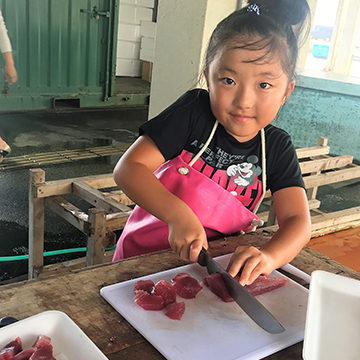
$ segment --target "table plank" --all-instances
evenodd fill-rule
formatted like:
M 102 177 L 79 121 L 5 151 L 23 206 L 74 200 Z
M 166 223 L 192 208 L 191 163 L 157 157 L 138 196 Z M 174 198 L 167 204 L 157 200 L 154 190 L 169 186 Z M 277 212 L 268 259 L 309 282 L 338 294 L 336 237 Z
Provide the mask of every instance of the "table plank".
M 100 289 L 105 286 L 182 266 L 187 264 L 180 260 L 172 250 L 166 250 L 161 252 L 153 253 L 111 263 L 104 264 L 76 270 L 66 275 L 62 274 L 56 275 L 49 278 L 42 278 L 6 285 L 0 286 L 0 317 L 11 316 L 22 319 L 47 310 L 59 310 L 69 315 L 72 319 L 100 349 L 111 360 L 145 358 L 149 360 L 165 358 L 100 296 Z M 311 249 L 305 247 L 291 263 L 308 274 L 315 270 L 320 269 L 350 277 L 360 280 L 360 274 L 344 266 Z M 239 244 L 252 244 L 256 246 L 260 246 L 271 238 L 271 234 L 252 233 L 233 237 L 225 238 L 211 242 L 209 251 L 213 257 L 233 252 Z M 301 359 L 302 342 L 265 358 L 270 360 L 293 359 Z

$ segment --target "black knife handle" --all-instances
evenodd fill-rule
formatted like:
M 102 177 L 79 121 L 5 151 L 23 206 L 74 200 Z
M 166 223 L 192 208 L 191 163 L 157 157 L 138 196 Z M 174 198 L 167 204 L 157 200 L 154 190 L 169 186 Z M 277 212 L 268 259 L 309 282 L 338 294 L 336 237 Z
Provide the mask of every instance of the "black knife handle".
M 4 327 L 5 326 L 9 325 L 18 321 L 16 318 L 12 317 L 4 317 L 0 319 L 0 328 Z
M 198 257 L 198 262 L 201 266 L 205 267 L 207 265 L 206 260 L 206 254 L 208 254 L 206 249 L 202 248 L 202 249 Z

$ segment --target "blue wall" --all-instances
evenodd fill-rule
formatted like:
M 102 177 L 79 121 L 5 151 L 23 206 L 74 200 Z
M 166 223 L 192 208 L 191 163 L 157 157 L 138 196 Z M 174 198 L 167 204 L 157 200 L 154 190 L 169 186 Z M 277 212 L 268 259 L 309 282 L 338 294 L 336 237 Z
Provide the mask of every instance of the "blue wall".
M 353 155 L 355 160 L 360 160 L 360 85 L 353 83 L 301 76 L 294 90 L 283 109 L 278 121 L 277 125 L 287 131 L 292 137 L 295 147 L 304 147 L 315 146 L 320 135 L 329 138 L 328 144 L 332 155 Z

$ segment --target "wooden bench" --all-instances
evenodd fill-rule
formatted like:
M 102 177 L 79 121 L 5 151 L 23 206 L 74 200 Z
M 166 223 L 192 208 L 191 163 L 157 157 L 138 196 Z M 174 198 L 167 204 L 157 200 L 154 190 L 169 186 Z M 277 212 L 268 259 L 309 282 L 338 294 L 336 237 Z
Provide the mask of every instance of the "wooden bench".
M 128 206 L 133 204 L 129 198 L 116 186 L 112 174 L 108 174 L 45 182 L 45 172 L 40 169 L 30 169 L 29 203 L 29 268 L 28 277 L 32 278 L 46 274 L 56 273 L 86 266 L 98 264 L 111 260 L 113 251 L 105 252 L 105 247 L 111 247 L 116 241 L 114 231 L 123 228 L 133 208 Z M 348 155 L 342 156 L 330 156 L 326 138 L 320 137 L 315 147 L 297 149 L 297 153 L 307 192 L 309 206 L 312 217 L 312 233 L 313 237 L 353 227 L 360 225 L 360 206 L 340 211 L 329 213 L 324 213 L 319 210 L 320 202 L 316 197 L 318 186 L 327 185 L 360 178 L 360 166 L 353 164 L 353 157 Z M 44 246 L 44 219 L 45 207 L 49 208 L 68 222 L 87 235 L 87 245 L 86 258 L 70 261 L 67 266 L 60 264 L 44 266 L 43 256 Z M 277 228 L 276 217 L 269 190 L 264 201 L 268 208 L 257 215 L 266 223 L 259 231 L 275 232 Z M 89 203 L 91 207 L 85 212 L 63 198 L 64 194 L 73 194 Z

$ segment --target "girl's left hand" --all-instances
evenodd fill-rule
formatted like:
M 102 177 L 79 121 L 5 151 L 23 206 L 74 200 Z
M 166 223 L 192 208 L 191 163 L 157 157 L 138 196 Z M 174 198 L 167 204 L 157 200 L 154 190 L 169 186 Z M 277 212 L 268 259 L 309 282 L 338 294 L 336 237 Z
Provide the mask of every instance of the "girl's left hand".
M 243 286 L 251 284 L 261 274 L 265 275 L 269 275 L 273 271 L 274 267 L 274 261 L 271 255 L 265 251 L 251 246 L 239 246 L 235 251 L 228 264 L 227 270 L 231 276 L 235 277 L 241 271 L 239 282 Z

